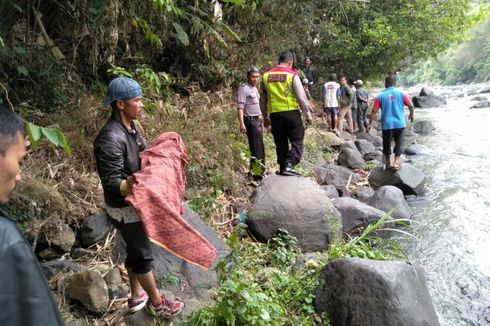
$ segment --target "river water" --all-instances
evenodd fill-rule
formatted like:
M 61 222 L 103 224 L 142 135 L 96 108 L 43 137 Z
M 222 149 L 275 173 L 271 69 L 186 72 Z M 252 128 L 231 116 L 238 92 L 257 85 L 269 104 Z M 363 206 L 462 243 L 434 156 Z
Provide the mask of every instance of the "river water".
M 423 196 L 408 199 L 414 214 L 414 218 L 421 224 L 414 223 L 412 232 L 419 240 L 407 240 L 403 245 L 408 255 L 419 262 L 424 266 L 430 292 L 442 325 L 456 326 L 467 325 L 490 325 L 490 108 L 482 109 L 470 109 L 472 95 L 461 98 L 454 96 L 448 102 L 446 107 L 427 109 L 415 109 L 415 120 L 430 120 L 436 128 L 431 135 L 415 137 L 418 143 L 426 145 L 430 150 L 430 154 L 408 157 L 412 164 L 424 172 L 428 178 L 429 184 Z M 434 91 L 453 93 L 461 92 L 456 88 L 441 88 Z

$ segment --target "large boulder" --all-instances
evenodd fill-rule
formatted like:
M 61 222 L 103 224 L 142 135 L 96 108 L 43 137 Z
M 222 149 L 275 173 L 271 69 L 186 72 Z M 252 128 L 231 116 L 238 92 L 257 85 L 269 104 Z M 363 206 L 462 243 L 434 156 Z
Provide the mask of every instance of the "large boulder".
M 355 258 L 346 258 L 333 261 L 326 265 L 321 274 L 322 286 L 317 290 L 314 305 L 317 313 L 328 312 L 331 324 L 337 326 L 368 325 L 399 326 L 410 326 L 419 325 L 436 326 L 440 324 L 429 293 L 423 269 L 418 262 L 410 261 L 378 261 Z
M 247 223 L 252 234 L 259 240 L 266 241 L 274 236 L 279 228 L 283 228 L 298 239 L 298 246 L 305 251 L 318 251 L 327 249 L 331 238 L 331 232 L 338 234 L 340 230 L 331 230 L 330 219 L 340 220 L 340 214 L 333 206 L 329 198 L 325 196 L 324 190 L 316 183 L 308 178 L 296 176 L 289 177 L 277 175 L 272 175 L 264 180 L 257 189 L 252 201 L 252 205 L 247 215 Z
M 382 151 L 377 150 L 365 154 L 364 157 L 365 160 L 368 161 L 377 160 L 375 161 L 383 162 L 384 158 Z
M 418 120 L 413 123 L 413 128 L 416 133 L 421 134 L 428 134 L 435 130 L 435 128 L 431 121 L 425 120 Z
M 346 197 L 342 197 L 333 200 L 334 205 L 337 210 L 341 213 L 342 217 L 342 228 L 344 233 L 351 233 L 351 232 L 367 226 L 370 224 L 375 223 L 387 213 L 383 211 L 363 203 L 357 199 Z
M 382 166 L 379 166 L 372 170 L 368 179 L 371 186 L 376 189 L 382 186 L 389 185 L 395 186 L 401 189 L 405 195 L 418 195 L 423 193 L 427 183 L 427 179 L 424 173 L 408 163 L 404 163 L 398 171 L 395 171 L 390 169 L 386 169 Z
M 428 148 L 424 145 L 420 144 L 412 144 L 405 148 L 405 154 L 410 155 L 416 155 L 427 154 L 430 152 Z
M 357 149 L 363 156 L 368 153 L 375 151 L 376 149 L 374 145 L 372 143 L 365 139 L 356 139 L 354 142 Z
M 485 86 L 477 92 L 481 93 L 490 93 L 490 85 L 486 86 Z
M 83 247 L 88 247 L 105 238 L 109 233 L 113 227 L 106 212 L 105 211 L 98 214 L 92 215 L 84 219 L 81 226 L 80 231 L 80 242 Z
M 348 141 L 344 143 L 343 143 L 340 149 L 341 150 L 347 148 L 353 150 L 357 152 L 359 152 L 359 154 L 361 154 L 358 150 L 358 148 L 356 146 L 355 141 Z
M 470 105 L 470 109 L 477 108 L 486 108 L 490 107 L 490 101 L 486 100 L 487 101 L 481 101 L 476 103 L 471 106 Z
M 164 249 L 156 245 L 152 244 L 153 254 L 153 271 L 157 280 L 165 280 L 170 276 L 179 280 L 179 284 L 174 284 L 166 287 L 179 296 L 185 298 L 198 298 L 202 300 L 210 300 L 208 290 L 203 288 L 203 284 L 213 286 L 217 286 L 217 277 L 214 268 L 217 262 L 208 270 L 202 268 L 194 265 L 183 260 Z M 217 236 L 213 230 L 204 223 L 196 213 L 195 213 L 186 205 L 184 208 L 184 213 L 183 218 L 190 224 L 216 248 L 218 259 L 227 255 L 229 251 L 223 241 Z M 124 241 L 118 232 L 116 239 L 116 244 L 113 251 L 113 255 L 118 259 L 118 262 L 123 262 L 126 256 Z
M 382 186 L 376 190 L 374 194 L 367 201 L 367 203 L 372 206 L 383 211 L 388 212 L 392 209 L 396 208 L 391 215 L 393 217 L 397 219 L 404 219 L 408 220 L 412 218 L 413 214 L 408 204 L 402 191 L 398 188 L 394 186 Z
M 323 185 L 334 185 L 341 194 L 345 192 L 345 188 L 348 183 L 350 178 L 351 183 L 357 183 L 360 181 L 360 177 L 349 169 L 345 167 L 337 165 L 327 165 L 323 167 L 318 167 L 314 169 L 314 175 L 316 180 L 318 184 Z
M 371 143 L 377 148 L 382 146 L 382 138 L 379 136 L 371 134 L 371 133 L 360 132 L 356 134 L 357 139 L 364 139 L 370 142 Z
M 338 161 L 339 165 L 347 167 L 353 169 L 364 169 L 368 168 L 362 156 L 357 149 L 355 150 L 348 148 L 344 148 L 340 150 L 338 157 Z
M 434 95 L 434 92 L 430 89 L 426 87 L 422 87 L 421 92 L 420 90 L 419 96 L 429 96 Z
M 418 108 L 430 108 L 439 107 L 447 104 L 447 102 L 445 98 L 441 96 L 436 96 L 432 91 L 428 90 L 428 91 L 432 92 L 430 95 L 422 95 L 422 90 L 420 95 L 412 97 L 412 101 L 414 106 Z
M 339 193 L 335 186 L 331 185 L 325 185 L 321 186 L 321 187 L 327 197 L 332 199 L 333 198 L 339 198 Z

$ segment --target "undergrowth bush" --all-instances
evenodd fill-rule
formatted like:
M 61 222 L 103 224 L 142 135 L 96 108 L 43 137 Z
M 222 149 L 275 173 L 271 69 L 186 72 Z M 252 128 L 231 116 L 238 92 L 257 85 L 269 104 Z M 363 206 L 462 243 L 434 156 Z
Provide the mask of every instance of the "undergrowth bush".
M 324 253 L 323 258 L 317 261 L 310 260 L 306 261 L 297 246 L 297 239 L 281 228 L 267 244 L 241 240 L 236 231 L 227 241 L 231 252 L 217 265 L 219 288 L 210 290 L 216 302 L 193 314 L 190 320 L 181 325 L 195 325 L 315 325 L 319 324 L 330 325 L 327 314 L 319 315 L 315 313 L 313 305 L 316 290 L 320 285 L 320 272 L 324 265 L 330 261 L 346 257 L 356 257 L 368 259 L 383 260 L 395 257 L 406 256 L 396 243 L 381 236 L 382 232 L 393 231 L 390 227 L 395 220 L 390 219 L 392 211 L 388 213 L 375 223 L 366 227 L 360 235 L 349 239 L 335 238 L 328 251 Z M 398 231 L 404 234 L 409 234 L 404 231 Z M 237 231 L 242 227 L 241 222 Z

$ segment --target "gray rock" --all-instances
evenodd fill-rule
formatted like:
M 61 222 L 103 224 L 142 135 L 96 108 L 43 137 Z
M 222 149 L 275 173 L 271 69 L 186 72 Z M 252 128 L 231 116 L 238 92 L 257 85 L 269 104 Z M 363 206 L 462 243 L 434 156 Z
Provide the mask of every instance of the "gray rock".
M 375 147 L 376 148 L 382 146 L 382 138 L 376 135 L 374 135 L 370 133 L 365 133 L 361 132 L 356 134 L 357 139 L 364 139 L 368 141 L 374 145 Z
M 339 198 L 339 194 L 338 191 L 335 186 L 331 185 L 324 185 L 320 187 L 324 190 L 326 196 L 329 198 Z
M 393 217 L 397 219 L 404 219 L 408 220 L 412 218 L 413 214 L 406 200 L 402 191 L 398 188 L 394 186 L 382 186 L 376 190 L 373 196 L 368 199 L 367 203 L 372 206 L 383 211 L 388 212 L 392 209 L 396 208 L 391 215 Z
M 479 102 L 478 102 L 474 104 L 470 107 L 470 109 L 477 108 L 486 108 L 490 107 L 490 101 L 481 101 Z
M 344 233 L 351 233 L 351 232 L 367 226 L 370 224 L 374 223 L 384 216 L 385 212 L 373 207 L 363 203 L 357 199 L 345 197 L 344 197 L 333 200 L 335 208 L 341 213 L 342 217 L 342 228 Z
M 66 292 L 67 297 L 71 299 L 77 300 L 81 303 L 90 311 L 99 313 L 104 312 L 107 310 L 109 302 L 108 291 L 107 286 L 101 274 L 92 270 L 87 270 L 75 274 L 69 277 Z
M 416 133 L 421 134 L 428 134 L 435 130 L 435 128 L 431 121 L 425 120 L 418 120 L 413 123 L 413 129 Z
M 426 87 L 422 87 L 421 92 L 420 90 L 419 96 L 430 96 L 434 94 L 434 92 L 430 89 Z
M 384 156 L 383 158 L 383 154 L 381 151 L 375 150 L 377 151 L 374 151 L 367 153 L 364 155 L 364 159 L 367 161 L 375 160 L 381 162 L 383 162 Z
M 314 172 L 317 183 L 321 185 L 334 185 L 339 192 L 344 192 L 349 179 L 350 178 L 352 183 L 356 183 L 360 181 L 359 176 L 346 167 L 335 165 L 327 165 L 327 166 L 315 168 Z
M 416 155 L 427 154 L 430 152 L 428 148 L 424 145 L 420 144 L 412 144 L 405 148 L 405 154 L 410 155 Z
M 486 101 L 487 99 L 487 97 L 485 96 L 476 96 L 470 99 L 472 101 Z
M 354 142 L 357 149 L 363 156 L 368 153 L 375 151 L 375 147 L 372 143 L 365 139 L 356 139 Z
M 41 263 L 41 266 L 47 279 L 49 280 L 52 277 L 62 271 L 73 271 L 78 272 L 81 270 L 81 266 L 79 263 L 62 260 L 54 260 L 50 261 Z
M 189 298 L 196 297 L 202 300 L 211 300 L 207 289 L 203 288 L 203 285 L 216 286 L 217 282 L 216 272 L 213 270 L 217 262 L 208 270 L 198 267 L 179 258 L 159 246 L 152 244 L 153 253 L 154 259 L 152 263 L 154 274 L 157 280 L 164 282 L 170 278 L 179 280 L 179 284 L 169 284 L 165 286 L 181 298 Z M 184 213 L 183 218 L 189 223 L 216 248 L 218 258 L 228 255 L 228 249 L 222 240 L 217 236 L 213 230 L 209 227 L 186 205 L 184 208 Z M 122 237 L 118 234 L 116 238 L 116 244 L 113 250 L 113 254 L 118 262 L 123 262 L 126 256 L 125 247 Z M 182 283 L 186 285 L 181 288 Z
M 88 247 L 105 238 L 113 228 L 113 227 L 106 212 L 104 210 L 98 214 L 92 215 L 84 219 L 81 226 L 80 231 L 80 242 L 83 247 Z
M 312 128 L 307 128 L 305 131 L 305 144 L 309 142 L 314 142 L 317 148 L 324 144 L 333 147 L 337 147 L 342 145 L 343 141 L 336 135 L 332 132 L 326 131 L 316 128 L 316 130 Z
M 367 203 L 370 198 L 374 195 L 375 191 L 370 187 L 362 187 L 358 189 L 357 189 L 354 195 L 354 198 L 364 203 Z
M 382 186 L 389 185 L 395 186 L 401 189 L 405 195 L 418 195 L 423 192 L 427 184 L 427 179 L 424 173 L 418 169 L 407 163 L 404 163 L 398 171 L 394 171 L 390 169 L 385 169 L 381 166 L 372 170 L 369 176 L 369 182 L 372 187 L 376 189 Z
M 364 169 L 368 168 L 364 160 L 358 150 L 353 150 L 349 148 L 344 148 L 340 150 L 338 157 L 338 161 L 339 165 L 347 167 L 354 169 Z
M 324 267 L 321 273 L 322 286 L 317 290 L 314 305 L 317 313 L 328 312 L 332 325 L 341 326 L 365 325 L 402 326 L 425 325 L 438 326 L 440 324 L 429 293 L 423 269 L 416 261 L 379 261 L 356 258 L 346 258 L 332 261 Z
M 120 272 L 118 267 L 115 267 L 107 273 L 104 277 L 108 290 L 109 298 L 111 300 L 117 298 L 125 298 L 128 294 L 128 289 L 124 286 Z
M 339 138 L 343 141 L 351 141 L 355 139 L 355 135 L 352 134 L 344 130 L 343 131 L 339 131 Z M 346 125 L 348 124 L 344 123 L 344 127 L 346 127 Z
M 73 231 L 69 226 L 68 224 L 61 224 L 59 228 L 56 233 L 53 233 L 50 240 L 50 246 L 55 246 L 59 248 L 65 252 L 70 252 L 71 249 L 75 242 L 75 235 Z
M 355 144 L 355 141 L 348 141 L 344 143 L 343 143 L 341 147 L 340 146 L 340 150 L 347 148 L 357 152 L 359 152 L 359 154 L 361 154 L 358 150 Z
M 315 251 L 327 249 L 333 232 L 337 234 L 340 230 L 331 230 L 329 219 L 340 219 L 340 213 L 335 209 L 318 184 L 305 177 L 288 177 L 277 175 L 272 175 L 264 180 L 262 184 L 257 189 L 252 201 L 252 205 L 247 215 L 247 223 L 252 234 L 261 241 L 266 241 L 274 236 L 279 228 L 283 228 L 298 239 L 298 246 L 304 251 Z
M 404 131 L 404 136 L 405 138 L 414 137 L 418 135 L 411 129 L 407 128 L 406 128 Z
M 417 108 L 433 108 L 442 106 L 447 104 L 447 102 L 445 98 L 441 96 L 433 95 L 429 95 L 431 96 L 416 96 L 412 97 L 412 101 L 414 106 Z
M 490 93 L 490 85 L 488 86 L 486 86 L 481 89 L 480 91 L 479 89 L 479 93 Z

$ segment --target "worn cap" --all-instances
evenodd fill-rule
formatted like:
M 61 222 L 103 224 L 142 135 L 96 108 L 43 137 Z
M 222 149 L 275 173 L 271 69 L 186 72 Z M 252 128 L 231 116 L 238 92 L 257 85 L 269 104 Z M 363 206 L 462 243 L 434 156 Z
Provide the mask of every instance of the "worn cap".
M 358 85 L 363 85 L 363 81 L 361 80 L 357 80 L 356 83 Z
M 142 90 L 139 84 L 134 80 L 130 78 L 126 77 L 117 77 L 110 82 L 108 86 L 107 96 L 103 99 L 102 104 L 105 105 L 111 104 L 113 102 L 120 99 L 123 100 L 128 99 L 142 95 Z

